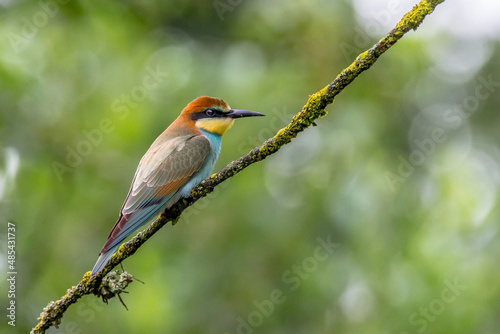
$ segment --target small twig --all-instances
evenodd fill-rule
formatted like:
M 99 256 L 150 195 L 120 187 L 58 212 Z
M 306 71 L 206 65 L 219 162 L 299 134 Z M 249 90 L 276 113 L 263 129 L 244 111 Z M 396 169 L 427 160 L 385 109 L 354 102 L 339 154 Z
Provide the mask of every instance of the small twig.
M 128 308 L 121 297 L 121 295 L 119 294 L 117 295 L 120 301 L 127 311 L 128 311 Z M 123 291 L 124 293 L 128 293 L 127 291 Z

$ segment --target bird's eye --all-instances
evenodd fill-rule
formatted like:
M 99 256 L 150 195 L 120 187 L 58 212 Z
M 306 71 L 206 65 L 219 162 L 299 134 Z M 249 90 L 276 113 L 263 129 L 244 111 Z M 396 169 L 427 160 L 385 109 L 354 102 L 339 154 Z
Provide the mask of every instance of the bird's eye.
M 207 109 L 205 112 L 207 116 L 211 117 L 215 116 L 216 113 L 215 112 L 213 109 Z

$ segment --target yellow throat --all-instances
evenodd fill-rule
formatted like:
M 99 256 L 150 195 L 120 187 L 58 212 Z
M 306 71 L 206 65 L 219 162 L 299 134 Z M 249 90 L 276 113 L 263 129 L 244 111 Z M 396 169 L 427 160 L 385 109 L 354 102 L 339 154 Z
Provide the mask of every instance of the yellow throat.
M 231 118 L 205 118 L 196 121 L 196 125 L 199 129 L 222 136 L 224 132 L 231 128 L 235 120 Z

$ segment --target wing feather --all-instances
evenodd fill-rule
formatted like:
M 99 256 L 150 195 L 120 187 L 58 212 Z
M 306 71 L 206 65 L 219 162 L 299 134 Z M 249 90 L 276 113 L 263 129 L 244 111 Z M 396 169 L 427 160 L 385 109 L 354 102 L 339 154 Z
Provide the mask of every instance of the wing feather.
M 209 142 L 205 137 L 201 136 L 183 136 L 170 140 L 147 152 L 140 163 L 131 189 L 122 209 L 122 214 L 129 214 L 140 208 L 148 206 L 146 203 L 158 201 L 159 197 L 157 194 L 161 188 L 162 197 L 171 195 L 182 186 L 184 182 L 180 185 L 176 181 L 181 180 L 186 181 L 194 174 L 201 169 L 207 158 L 210 151 L 210 146 Z
M 175 196 L 176 192 L 184 186 L 204 165 L 210 152 L 210 143 L 203 135 L 177 137 L 156 146 L 152 146 L 141 160 L 137 170 L 130 190 L 121 211 L 119 219 L 111 231 L 105 244 L 101 250 L 101 254 L 115 247 L 142 225 L 151 219 L 170 200 Z

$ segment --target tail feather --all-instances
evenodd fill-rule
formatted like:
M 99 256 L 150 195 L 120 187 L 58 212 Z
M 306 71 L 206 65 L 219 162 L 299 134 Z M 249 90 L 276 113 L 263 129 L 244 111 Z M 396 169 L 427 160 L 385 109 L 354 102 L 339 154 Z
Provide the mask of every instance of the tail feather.
M 133 233 L 141 226 L 149 222 L 157 215 L 161 206 L 153 206 L 134 213 L 134 215 L 125 215 L 127 216 L 120 215 L 120 217 L 110 233 L 107 240 L 102 249 L 98 259 L 92 270 L 91 277 L 92 278 L 102 270 L 114 253 L 124 241 L 128 237 Z
M 105 266 L 114 253 L 118 248 L 121 245 L 119 244 L 99 255 L 99 257 L 91 272 L 91 277 L 93 277 L 101 271 Z

